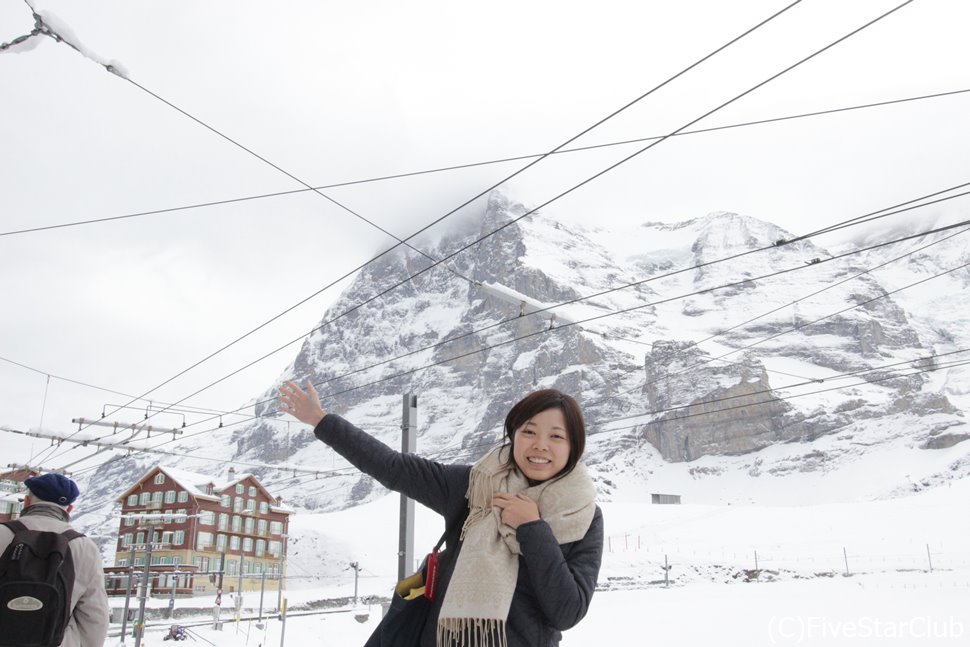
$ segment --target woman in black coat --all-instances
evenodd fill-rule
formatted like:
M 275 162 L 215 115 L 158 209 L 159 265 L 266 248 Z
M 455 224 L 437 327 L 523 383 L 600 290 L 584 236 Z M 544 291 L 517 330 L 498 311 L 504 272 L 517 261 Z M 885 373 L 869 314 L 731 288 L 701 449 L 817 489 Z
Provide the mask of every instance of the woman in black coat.
M 314 427 L 314 434 L 358 468 L 390 489 L 403 493 L 442 515 L 449 530 L 446 550 L 441 554 L 438 591 L 420 641 L 421 647 L 467 645 L 521 647 L 554 646 L 560 643 L 561 632 L 577 624 L 585 615 L 593 593 L 601 562 L 603 542 L 603 516 L 595 501 L 595 487 L 580 460 L 585 447 L 585 426 L 580 408 L 573 398 L 551 388 L 531 393 L 510 409 L 505 421 L 506 442 L 472 465 L 446 465 L 393 450 L 338 416 L 326 413 L 312 384 L 308 380 L 306 392 L 290 381 L 280 389 L 280 409 Z

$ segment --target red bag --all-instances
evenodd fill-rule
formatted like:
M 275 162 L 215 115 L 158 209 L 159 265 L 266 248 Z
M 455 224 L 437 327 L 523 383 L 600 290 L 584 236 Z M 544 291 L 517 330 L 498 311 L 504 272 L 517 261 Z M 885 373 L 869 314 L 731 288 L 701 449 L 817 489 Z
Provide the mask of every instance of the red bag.
M 434 600 L 436 596 L 438 582 L 439 548 L 437 545 L 427 557 L 427 564 L 425 580 L 425 589 L 424 596 L 429 600 Z

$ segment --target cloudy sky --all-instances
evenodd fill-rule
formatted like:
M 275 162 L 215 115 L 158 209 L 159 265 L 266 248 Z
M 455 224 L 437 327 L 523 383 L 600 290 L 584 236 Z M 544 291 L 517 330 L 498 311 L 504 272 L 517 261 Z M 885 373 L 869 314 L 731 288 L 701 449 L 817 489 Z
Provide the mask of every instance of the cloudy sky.
M 549 151 L 790 4 L 776 1 L 588 2 L 410 2 L 248 1 L 166 2 L 30 0 L 45 22 L 81 51 L 38 35 L 0 53 L 0 426 L 71 432 L 71 418 L 95 416 L 149 390 L 301 301 L 396 242 L 413 233 L 524 166 L 527 160 L 323 189 L 324 196 L 302 189 Z M 921 101 L 671 138 L 543 209 L 559 220 L 627 227 L 646 221 L 678 221 L 725 209 L 769 220 L 799 234 L 970 180 L 970 92 Z M 697 119 L 901 3 L 882 0 L 807 0 L 571 144 L 578 147 L 662 135 L 824 110 L 969 89 L 968 3 L 958 0 L 918 0 L 693 125 Z M 150 395 L 162 402 L 179 400 L 311 329 L 337 294 L 338 284 Z M 539 205 L 647 145 L 643 142 L 551 157 L 505 184 L 504 189 L 526 205 Z M 187 401 L 212 410 L 234 410 L 270 385 L 296 353 L 296 344 Z M 0 0 L 0 42 L 11 43 L 35 27 L 24 0 Z M 966 216 L 966 199 L 907 214 L 880 227 L 917 226 Z M 44 444 L 2 432 L 3 463 L 29 460 Z M 130 409 L 113 418 L 133 423 L 143 412 Z M 110 74 L 99 62 L 112 64 L 126 76 Z

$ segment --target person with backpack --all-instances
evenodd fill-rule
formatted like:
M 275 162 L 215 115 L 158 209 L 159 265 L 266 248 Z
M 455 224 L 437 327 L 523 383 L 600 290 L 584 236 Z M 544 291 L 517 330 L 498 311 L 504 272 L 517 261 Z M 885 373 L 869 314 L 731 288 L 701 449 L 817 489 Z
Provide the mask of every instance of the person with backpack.
M 555 389 L 542 389 L 529 394 L 512 407 L 505 418 L 505 440 L 473 465 L 446 464 L 393 450 L 339 416 L 324 410 L 313 384 L 308 379 L 305 391 L 289 380 L 280 388 L 279 409 L 314 428 L 315 436 L 386 487 L 405 494 L 445 517 L 447 548 L 439 556 L 436 591 L 426 618 L 402 627 L 380 624 L 365 646 L 407 644 L 411 647 L 556 647 L 563 632 L 583 620 L 593 595 L 602 559 L 604 527 L 602 513 L 596 502 L 596 488 L 582 460 L 586 437 L 582 411 L 574 398 Z M 435 579 L 425 572 L 425 586 Z
M 109 608 L 104 582 L 102 556 L 94 542 L 70 526 L 70 515 L 80 491 L 74 481 L 60 474 L 49 473 L 24 480 L 28 492 L 23 501 L 24 509 L 19 520 L 0 523 L 0 647 L 8 645 L 46 647 L 103 647 L 109 623 Z

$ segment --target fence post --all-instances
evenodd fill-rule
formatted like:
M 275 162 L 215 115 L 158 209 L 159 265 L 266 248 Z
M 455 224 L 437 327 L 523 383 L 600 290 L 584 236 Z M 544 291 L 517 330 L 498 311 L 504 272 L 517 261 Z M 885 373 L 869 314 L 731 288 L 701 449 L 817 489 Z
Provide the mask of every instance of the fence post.
M 843 547 L 844 558 L 845 564 L 845 570 L 846 568 L 845 575 L 847 576 L 851 575 L 850 574 L 849 566 L 847 556 L 847 551 L 845 547 Z
M 929 571 L 933 573 L 933 567 L 931 554 L 929 544 L 926 544 L 926 548 L 928 561 L 929 565 Z

